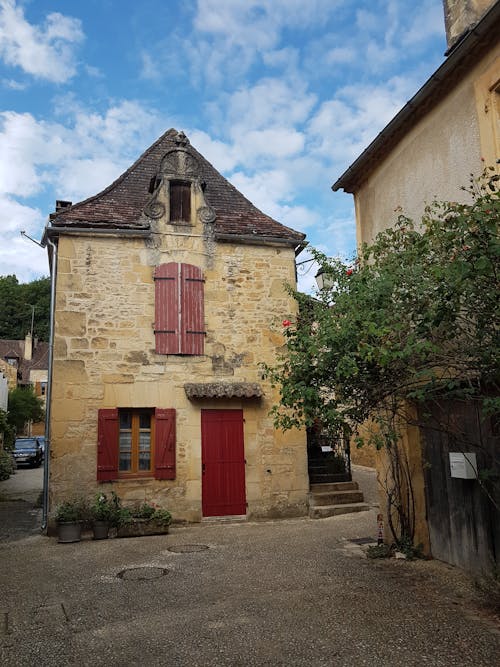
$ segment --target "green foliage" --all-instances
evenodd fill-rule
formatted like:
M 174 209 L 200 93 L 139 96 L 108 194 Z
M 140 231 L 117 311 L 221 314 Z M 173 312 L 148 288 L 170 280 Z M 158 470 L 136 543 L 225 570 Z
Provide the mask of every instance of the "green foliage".
M 14 463 L 10 452 L 4 450 L 0 450 L 0 481 L 8 479 L 15 471 Z
M 0 276 L 0 339 L 24 340 L 26 333 L 30 331 L 33 311 L 31 306 L 34 306 L 34 335 L 44 341 L 48 341 L 49 333 L 50 301 L 50 278 L 41 278 L 28 283 L 19 283 L 15 275 Z
M 478 182 L 471 183 L 472 203 L 436 202 L 427 208 L 419 227 L 401 213 L 393 227 L 379 234 L 372 245 L 361 248 L 360 259 L 349 265 L 337 259 L 329 260 L 321 253 L 312 250 L 330 286 L 319 293 L 315 299 L 289 289 L 298 301 L 300 316 L 293 324 L 283 322 L 286 345 L 275 366 L 266 368 L 267 375 L 281 391 L 280 404 L 273 407 L 275 425 L 285 430 L 296 426 L 311 425 L 318 419 L 331 433 L 356 435 L 358 446 L 367 441 L 356 429 L 376 413 L 381 422 L 408 401 L 421 402 L 442 398 L 479 399 L 490 414 L 498 411 L 499 382 L 500 341 L 499 337 L 500 303 L 498 296 L 500 273 L 500 244 L 499 240 L 500 202 L 496 186 L 497 176 L 486 176 Z M 397 440 L 398 432 L 385 429 L 382 436 L 375 430 L 367 440 L 376 447 L 386 446 L 387 438 Z
M 392 548 L 388 544 L 383 543 L 379 545 L 370 545 L 367 550 L 367 557 L 371 559 L 390 558 L 393 554 Z
M 134 521 L 134 519 L 144 519 L 158 524 L 164 526 L 170 525 L 171 521 L 171 515 L 169 511 L 153 503 L 144 502 L 131 508 L 121 508 L 119 519 L 119 523 L 123 525 Z
M 90 513 L 88 502 L 83 498 L 75 498 L 63 502 L 57 506 L 55 515 L 56 521 L 60 523 L 67 522 L 79 522 L 88 521 Z
M 7 419 L 9 424 L 14 427 L 17 433 L 22 432 L 25 424 L 30 420 L 36 422 L 44 420 L 44 411 L 43 402 L 35 393 L 33 386 L 27 386 L 25 387 L 18 387 L 9 391 L 8 402 L 8 410 Z
M 119 522 L 121 507 L 120 499 L 118 497 L 115 492 L 111 492 L 111 496 L 109 499 L 106 494 L 102 493 L 96 494 L 93 504 L 90 507 L 90 514 L 92 519 L 98 521 L 107 521 L 112 525 L 117 525 Z
M 407 535 L 403 535 L 402 537 L 397 540 L 393 548 L 398 551 L 404 554 L 407 560 L 411 560 L 424 558 L 424 552 L 422 542 L 415 546 L 413 543 L 413 539 Z
M 16 433 L 15 429 L 9 422 L 7 413 L 3 410 L 0 409 L 0 434 L 3 434 L 3 445 L 4 449 L 8 450 L 12 450 L 14 445 Z

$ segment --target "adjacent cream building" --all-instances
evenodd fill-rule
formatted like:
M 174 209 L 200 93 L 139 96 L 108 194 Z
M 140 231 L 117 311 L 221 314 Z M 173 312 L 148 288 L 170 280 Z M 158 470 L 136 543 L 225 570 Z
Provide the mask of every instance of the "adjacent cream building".
M 499 171 L 500 143 L 500 3 L 489 0 L 444 0 L 444 6 L 448 45 L 447 58 L 443 64 L 356 160 L 332 186 L 334 191 L 341 189 L 354 195 L 358 244 L 371 243 L 376 235 L 396 223 L 398 209 L 416 222 L 421 218 L 426 205 L 435 200 L 470 201 L 470 196 L 460 188 L 469 184 L 470 175 L 480 176 L 486 166 L 493 166 Z M 500 547 L 500 536 L 488 535 L 488 515 L 480 517 L 467 509 L 465 504 L 453 500 L 451 490 L 459 486 L 451 481 L 448 463 L 430 465 L 423 454 L 421 434 L 417 428 L 408 428 L 404 435 L 403 446 L 407 454 L 413 484 L 416 522 L 415 543 L 421 543 L 438 558 L 472 569 L 486 567 Z M 378 457 L 379 473 L 384 474 L 384 457 Z M 483 502 L 478 491 L 474 501 L 477 509 Z M 375 461 L 367 456 L 360 463 Z M 443 488 L 450 486 L 448 495 Z M 387 504 L 383 497 L 382 508 Z
M 296 305 L 284 283 L 295 284 L 295 254 L 303 247 L 304 235 L 284 226 L 259 211 L 194 149 L 184 134 L 170 129 L 106 190 L 80 203 L 59 202 L 45 232 L 56 288 L 50 438 L 50 510 L 69 497 L 113 490 L 127 503 L 147 500 L 169 509 L 176 520 L 197 521 L 210 516 L 283 517 L 307 514 L 309 489 L 305 431 L 277 432 L 268 411 L 279 396 L 262 375 L 261 362 L 272 363 L 282 342 L 281 320 L 295 316 Z

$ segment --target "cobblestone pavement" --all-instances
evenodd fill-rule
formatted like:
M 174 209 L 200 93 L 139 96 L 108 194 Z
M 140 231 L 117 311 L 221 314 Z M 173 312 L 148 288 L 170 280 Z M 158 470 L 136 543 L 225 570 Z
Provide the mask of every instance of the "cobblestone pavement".
M 365 555 L 366 539 L 376 537 L 376 508 L 366 512 L 320 520 L 301 519 L 237 524 L 213 524 L 176 527 L 166 536 L 57 544 L 55 539 L 33 534 L 0 543 L 0 660 L 2 667 L 86 665 L 99 666 L 222 665 L 393 666 L 459 666 L 492 667 L 500 654 L 500 635 L 492 614 L 485 610 L 470 581 L 458 570 L 435 561 L 368 560 Z

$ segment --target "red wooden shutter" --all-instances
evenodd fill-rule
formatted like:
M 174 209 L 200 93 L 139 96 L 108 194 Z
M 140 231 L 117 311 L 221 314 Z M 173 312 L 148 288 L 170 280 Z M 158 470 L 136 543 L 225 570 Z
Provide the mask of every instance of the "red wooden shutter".
M 199 355 L 204 355 L 204 340 L 205 336 L 204 325 L 204 284 L 203 275 L 201 269 L 195 266 L 187 264 L 181 264 L 181 350 L 182 354 Z
M 171 181 L 169 190 L 170 200 L 170 222 L 190 222 L 191 214 L 191 184 L 187 182 Z
M 175 409 L 164 409 L 156 408 L 155 413 L 155 479 L 175 479 L 176 471 L 176 413 Z
M 108 481 L 118 478 L 119 429 L 118 414 L 118 409 L 100 409 L 98 412 L 98 436 L 97 459 L 97 481 Z
M 155 288 L 155 351 L 160 354 L 179 354 L 181 350 L 179 331 L 180 321 L 179 304 L 179 265 L 175 263 L 167 263 L 157 267 L 154 274 Z

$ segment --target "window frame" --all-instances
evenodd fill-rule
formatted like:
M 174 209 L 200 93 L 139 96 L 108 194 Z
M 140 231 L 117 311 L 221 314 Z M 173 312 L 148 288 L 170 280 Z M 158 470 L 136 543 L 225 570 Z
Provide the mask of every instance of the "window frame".
M 178 179 L 173 179 L 169 181 L 169 222 L 172 224 L 192 224 L 191 219 L 191 182 Z
M 146 408 L 118 408 L 118 478 L 126 478 L 153 477 L 155 472 L 155 413 L 154 409 Z M 139 470 L 140 436 L 141 429 L 140 424 L 140 416 L 148 413 L 150 420 L 149 432 L 150 436 L 150 445 L 149 449 L 150 457 L 150 466 L 148 470 Z M 121 444 L 120 439 L 121 432 L 127 432 L 130 430 L 131 434 L 131 467 L 128 471 L 120 469 Z M 131 413 L 131 429 L 122 429 L 120 421 L 121 414 Z
M 176 476 L 176 410 L 172 408 L 134 408 L 122 406 L 122 410 L 151 410 L 151 419 L 154 423 L 152 453 L 153 461 L 150 471 L 137 472 L 119 471 L 119 408 L 100 408 L 97 412 L 97 448 L 96 457 L 98 482 L 106 482 L 118 480 L 146 478 L 160 480 L 174 480 Z

